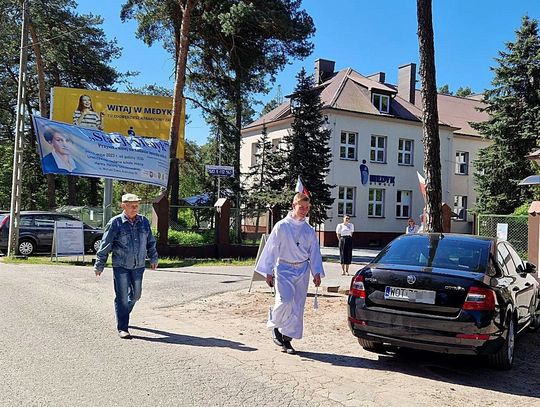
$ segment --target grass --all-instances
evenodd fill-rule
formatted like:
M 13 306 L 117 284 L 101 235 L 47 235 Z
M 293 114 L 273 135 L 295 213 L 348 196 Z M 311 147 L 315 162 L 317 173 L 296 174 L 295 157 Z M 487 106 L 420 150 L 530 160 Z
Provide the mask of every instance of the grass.
M 172 268 L 194 266 L 194 265 L 201 266 L 254 266 L 254 259 L 190 259 L 168 258 L 159 258 L 159 268 Z M 56 264 L 63 265 L 68 265 L 91 266 L 94 258 L 93 256 L 85 256 L 85 262 L 72 257 L 68 258 L 58 258 L 58 262 L 54 261 L 51 261 L 50 256 L 32 256 L 34 257 L 22 258 L 17 258 L 3 257 L 0 259 L 3 263 L 14 264 L 33 264 L 52 265 Z M 111 268 L 111 262 L 109 261 L 106 266 Z M 148 261 L 147 266 L 149 267 Z

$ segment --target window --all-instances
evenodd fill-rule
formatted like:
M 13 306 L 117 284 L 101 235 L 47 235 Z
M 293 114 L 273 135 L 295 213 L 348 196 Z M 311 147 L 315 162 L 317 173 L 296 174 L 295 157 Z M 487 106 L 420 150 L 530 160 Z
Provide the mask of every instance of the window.
M 467 196 L 463 196 L 457 195 L 455 196 L 454 197 L 454 212 L 458 215 L 458 219 L 463 220 L 467 220 Z
M 356 188 L 352 187 L 344 187 L 340 186 L 338 190 L 338 216 L 350 215 L 354 217 L 355 201 L 355 194 Z
M 376 108 L 382 113 L 389 113 L 389 109 L 390 99 L 388 95 L 384 95 L 375 93 L 373 95 L 373 103 Z
M 259 154 L 259 144 L 258 142 L 254 142 L 251 146 L 251 166 L 256 166 L 258 163 L 258 159 L 257 155 Z
M 455 173 L 458 174 L 463 175 L 467 175 L 468 173 L 469 152 L 463 152 L 457 151 L 456 154 L 456 164 Z
M 384 201 L 385 189 L 380 189 L 370 188 L 368 196 L 369 200 L 368 201 L 368 216 L 375 217 L 384 217 Z
M 378 136 L 372 135 L 371 138 L 370 161 L 373 162 L 386 163 L 386 136 Z
M 340 139 L 340 159 L 356 160 L 356 153 L 357 133 L 342 131 Z
M 401 218 L 407 218 L 411 216 L 412 191 L 398 190 L 396 198 L 396 217 Z
M 276 139 L 272 139 L 271 144 L 272 142 L 272 152 L 274 152 L 281 148 L 281 138 L 274 138 Z
M 413 152 L 414 140 L 406 139 L 399 139 L 398 146 L 398 164 L 405 165 L 413 165 Z

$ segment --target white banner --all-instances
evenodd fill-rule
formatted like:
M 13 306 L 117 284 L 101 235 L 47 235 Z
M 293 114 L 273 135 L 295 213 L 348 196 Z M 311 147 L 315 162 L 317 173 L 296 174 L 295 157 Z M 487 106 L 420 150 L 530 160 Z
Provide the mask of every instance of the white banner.
M 33 120 L 44 174 L 53 173 L 117 179 L 166 187 L 167 183 L 169 167 L 169 142 L 158 139 L 134 136 L 126 136 L 115 133 L 105 133 L 99 130 L 85 128 L 54 121 L 37 116 L 33 116 Z
M 79 221 L 55 221 L 54 230 L 54 237 L 53 237 L 55 245 L 54 252 L 56 257 L 75 255 L 84 255 L 84 235 L 83 222 Z

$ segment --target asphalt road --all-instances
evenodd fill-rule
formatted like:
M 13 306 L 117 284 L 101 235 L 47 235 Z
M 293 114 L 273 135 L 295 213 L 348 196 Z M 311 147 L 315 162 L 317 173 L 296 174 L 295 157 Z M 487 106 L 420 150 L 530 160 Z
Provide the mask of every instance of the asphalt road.
M 279 387 L 259 375 L 256 369 L 243 369 L 233 355 L 257 350 L 240 342 L 212 337 L 202 337 L 184 334 L 166 321 L 166 308 L 220 292 L 247 287 L 251 276 L 250 268 L 237 268 L 218 272 L 201 270 L 190 272 L 147 271 L 143 285 L 143 297 L 134 310 L 131 323 L 136 339 L 120 340 L 115 330 L 111 270 L 107 269 L 99 280 L 88 267 L 7 265 L 0 262 L 0 406 L 204 406 L 213 405 L 228 406 L 251 405 L 255 406 L 308 405 L 306 401 L 294 399 L 292 390 L 286 384 Z M 221 356 L 219 349 L 225 347 L 233 351 Z

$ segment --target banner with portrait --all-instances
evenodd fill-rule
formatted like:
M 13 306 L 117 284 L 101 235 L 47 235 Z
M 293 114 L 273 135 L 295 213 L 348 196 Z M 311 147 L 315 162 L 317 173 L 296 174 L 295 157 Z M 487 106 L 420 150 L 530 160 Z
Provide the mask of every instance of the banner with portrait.
M 144 95 L 61 87 L 54 87 L 51 91 L 51 119 L 62 122 L 112 133 L 118 133 L 127 136 L 134 136 L 156 138 L 169 141 L 169 136 L 173 105 L 173 99 L 169 97 Z M 185 100 L 182 100 L 181 113 L 178 134 L 177 158 L 184 158 Z
M 41 161 L 44 174 L 52 173 L 114 179 L 149 184 L 163 187 L 167 186 L 169 167 L 169 142 L 159 139 L 134 136 L 127 136 L 116 133 L 110 133 L 54 121 L 37 116 L 32 116 L 36 133 Z

